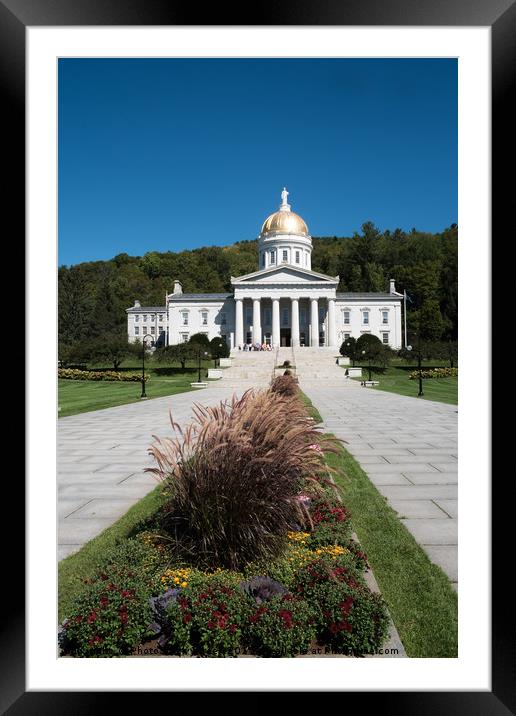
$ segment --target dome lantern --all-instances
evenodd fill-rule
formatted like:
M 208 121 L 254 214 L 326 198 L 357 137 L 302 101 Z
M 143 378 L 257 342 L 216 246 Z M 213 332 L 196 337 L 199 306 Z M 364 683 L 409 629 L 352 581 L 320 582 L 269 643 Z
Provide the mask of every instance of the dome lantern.
M 291 206 L 287 201 L 289 193 L 285 186 L 281 194 L 281 203 L 279 210 L 268 216 L 262 226 L 259 238 L 260 269 L 269 268 L 282 263 L 311 269 L 311 258 L 312 244 L 307 225 L 301 217 L 291 210 Z

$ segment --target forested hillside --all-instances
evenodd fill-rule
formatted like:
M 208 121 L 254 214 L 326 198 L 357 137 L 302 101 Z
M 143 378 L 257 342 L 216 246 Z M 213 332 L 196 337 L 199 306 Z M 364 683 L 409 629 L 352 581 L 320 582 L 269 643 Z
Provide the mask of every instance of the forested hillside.
M 164 306 L 166 292 L 172 292 L 174 278 L 182 281 L 184 292 L 221 292 L 231 290 L 230 278 L 258 270 L 257 240 L 239 242 L 226 247 L 208 247 L 178 252 L 150 252 L 141 257 L 120 254 L 107 261 L 90 262 L 59 268 L 59 341 L 68 345 L 111 332 L 126 332 L 126 310 L 138 298 L 143 305 Z M 406 289 L 412 300 L 409 304 L 409 326 L 418 328 L 426 340 L 456 339 L 457 332 L 457 225 L 436 234 L 422 233 L 414 229 L 408 233 L 398 230 L 381 232 L 370 222 L 363 225 L 361 233 L 350 237 L 325 237 L 313 239 L 312 270 L 340 277 L 339 291 L 386 291 L 389 278 L 395 278 L 398 292 Z

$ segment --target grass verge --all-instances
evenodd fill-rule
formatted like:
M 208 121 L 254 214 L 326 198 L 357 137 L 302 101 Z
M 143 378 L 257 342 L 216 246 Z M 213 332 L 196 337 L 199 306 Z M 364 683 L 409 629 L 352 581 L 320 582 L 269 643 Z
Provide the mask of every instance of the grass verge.
M 409 379 L 409 374 L 417 369 L 417 365 L 409 366 L 405 363 L 398 363 L 394 361 L 386 370 L 378 370 L 372 367 L 371 372 L 371 379 L 379 381 L 379 385 L 368 389 L 385 391 L 412 397 L 418 397 L 418 379 Z M 423 399 L 457 405 L 458 401 L 458 379 L 451 377 L 446 378 L 430 379 L 423 379 L 423 387 L 424 395 L 419 399 Z M 423 369 L 445 366 L 446 363 L 423 361 Z M 362 366 L 362 377 L 368 379 L 369 374 L 367 366 Z M 343 366 L 344 370 L 348 366 Z M 358 378 L 354 380 L 362 380 Z
M 83 546 L 80 551 L 65 558 L 59 563 L 58 570 L 58 613 L 60 622 L 73 608 L 74 602 L 83 588 L 83 580 L 90 577 L 94 572 L 97 565 L 108 551 L 137 531 L 140 525 L 155 513 L 164 501 L 161 485 L 157 484 L 156 488 L 131 507 L 125 515 L 112 525 Z
M 322 423 L 323 421 L 322 417 L 317 408 L 313 404 L 309 397 L 301 391 L 299 391 L 299 397 L 306 409 L 310 417 L 312 417 L 316 423 Z
M 387 604 L 408 656 L 436 658 L 457 657 L 458 649 L 458 628 L 457 595 L 443 571 L 431 561 L 362 469 L 350 454 L 342 447 L 338 454 L 327 453 L 326 457 L 328 464 L 335 469 L 334 479 L 342 491 L 344 503 L 351 510 L 354 527 L 360 542 L 367 555 L 382 594 Z

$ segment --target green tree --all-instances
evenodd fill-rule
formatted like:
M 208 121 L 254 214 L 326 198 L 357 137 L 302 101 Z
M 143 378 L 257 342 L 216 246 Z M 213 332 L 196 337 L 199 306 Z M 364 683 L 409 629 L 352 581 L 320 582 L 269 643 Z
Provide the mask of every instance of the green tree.
M 118 370 L 122 362 L 128 357 L 133 356 L 141 355 L 141 344 L 128 343 L 127 336 L 120 334 L 102 334 L 93 340 L 90 350 L 90 359 L 99 362 L 103 361 L 108 362 L 112 365 L 114 370 Z
M 80 266 L 72 266 L 71 268 L 61 267 L 58 273 L 58 331 L 61 344 L 71 346 L 86 338 L 91 327 L 93 302 L 90 287 L 87 281 L 85 273 Z
M 165 346 L 157 349 L 155 352 L 155 357 L 158 362 L 180 363 L 182 371 L 186 371 L 186 361 L 191 360 L 197 356 L 196 346 L 188 342 Z
M 357 340 L 351 336 L 344 340 L 341 345 L 339 351 L 341 355 L 345 357 L 349 357 L 352 361 L 352 365 L 355 366 L 355 361 L 358 357 L 357 352 Z
M 209 344 L 209 350 L 212 357 L 218 362 L 220 358 L 224 358 L 229 356 L 230 352 L 229 347 L 226 340 L 220 337 L 214 337 Z
M 208 337 L 205 333 L 197 333 L 192 335 L 188 341 L 190 345 L 194 346 L 198 346 L 204 350 L 209 351 L 210 345 L 210 341 Z
M 363 334 L 356 340 L 356 350 L 357 358 L 361 358 L 370 364 L 383 369 L 390 363 L 391 352 L 388 346 L 383 345 L 377 336 L 370 334 Z

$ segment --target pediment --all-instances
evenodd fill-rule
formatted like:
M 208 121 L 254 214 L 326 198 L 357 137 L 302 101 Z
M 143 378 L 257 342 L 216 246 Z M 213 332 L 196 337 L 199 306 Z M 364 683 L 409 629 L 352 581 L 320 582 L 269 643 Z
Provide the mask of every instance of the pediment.
M 247 275 L 236 277 L 232 277 L 231 281 L 233 285 L 260 284 L 262 285 L 275 284 L 323 284 L 333 285 L 338 284 L 339 277 L 333 277 L 322 274 L 298 267 L 290 266 L 279 266 L 257 271 Z

